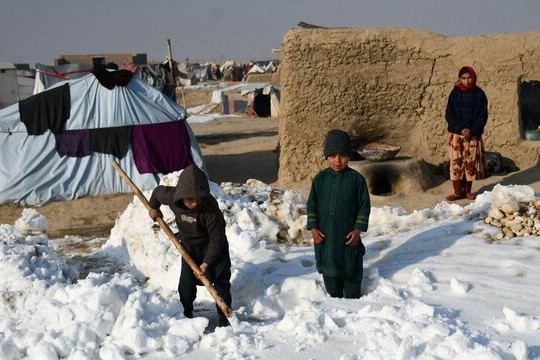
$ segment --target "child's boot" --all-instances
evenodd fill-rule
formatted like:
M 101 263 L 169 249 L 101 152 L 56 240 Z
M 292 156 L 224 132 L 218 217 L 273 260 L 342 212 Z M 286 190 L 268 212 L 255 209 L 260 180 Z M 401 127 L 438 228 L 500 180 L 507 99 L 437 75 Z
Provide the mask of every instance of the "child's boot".
M 219 318 L 217 326 L 220 327 L 222 327 L 231 326 L 231 325 L 228 319 L 225 315 L 220 312 L 219 313 Z
M 454 193 L 445 198 L 449 201 L 453 201 L 465 198 L 465 195 L 463 191 L 463 184 L 461 180 L 453 180 L 452 183 L 454 191 Z
M 470 200 L 474 200 L 476 197 L 476 195 L 471 192 L 472 186 L 472 181 L 467 181 L 465 185 L 464 193 L 465 193 L 466 198 Z

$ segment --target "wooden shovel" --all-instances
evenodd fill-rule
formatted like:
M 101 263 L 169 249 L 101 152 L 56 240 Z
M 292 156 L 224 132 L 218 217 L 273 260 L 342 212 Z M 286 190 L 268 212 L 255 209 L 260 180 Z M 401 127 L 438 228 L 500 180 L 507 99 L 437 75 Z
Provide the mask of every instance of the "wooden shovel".
M 189 254 L 164 220 L 158 216 L 157 221 L 161 228 L 167 235 L 174 244 L 184 259 L 195 273 L 200 281 L 204 284 L 211 294 L 222 311 L 228 318 L 232 318 L 232 311 L 218 293 L 213 285 L 204 274 L 202 274 L 201 269 Z M 133 182 L 117 162 L 113 159 L 112 164 L 115 169 L 147 209 L 150 210 L 151 208 L 150 204 L 138 187 Z

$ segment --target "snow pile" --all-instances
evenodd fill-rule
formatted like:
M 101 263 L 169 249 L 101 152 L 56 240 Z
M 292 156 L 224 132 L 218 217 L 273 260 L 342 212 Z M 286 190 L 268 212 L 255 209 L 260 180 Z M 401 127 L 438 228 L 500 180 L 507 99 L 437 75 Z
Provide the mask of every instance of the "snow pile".
M 540 359 L 540 318 L 535 291 L 540 280 L 539 237 L 515 237 L 501 243 L 489 243 L 482 238 L 493 229 L 482 220 L 491 207 L 491 198 L 512 199 L 530 196 L 530 187 L 498 187 L 465 207 L 443 202 L 433 208 L 406 213 L 401 209 L 386 207 L 373 209 L 369 231 L 362 237 L 368 251 L 364 260 L 364 296 L 360 299 L 335 299 L 327 296 L 320 276 L 316 271 L 312 246 L 294 245 L 302 232 L 305 202 L 296 193 L 279 191 L 257 181 L 250 181 L 243 185 L 213 184 L 211 188 L 225 214 L 233 264 L 232 272 L 233 316 L 231 327 L 213 329 L 217 317 L 213 299 L 202 286 L 195 304 L 195 319 L 184 319 L 176 290 L 180 268 L 179 254 L 170 241 L 150 220 L 146 210 L 136 198 L 120 216 L 106 244 L 97 253 L 125 261 L 130 271 L 112 274 L 92 272 L 81 280 L 63 258 L 54 254 L 45 235 L 25 236 L 12 225 L 0 225 L 0 277 L 0 359 L 131 359 L 219 358 L 225 359 L 326 358 L 355 359 Z M 172 215 L 163 207 L 165 219 L 173 226 Z

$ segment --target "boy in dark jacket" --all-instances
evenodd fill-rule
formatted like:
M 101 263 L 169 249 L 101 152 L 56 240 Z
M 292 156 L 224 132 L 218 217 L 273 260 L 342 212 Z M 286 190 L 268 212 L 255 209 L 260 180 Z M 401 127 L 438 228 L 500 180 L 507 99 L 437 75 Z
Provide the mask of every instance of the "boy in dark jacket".
M 194 165 L 190 165 L 181 172 L 176 187 L 166 186 L 161 185 L 155 188 L 149 201 L 150 205 L 149 216 L 155 221 L 157 217 L 163 216 L 159 209 L 161 205 L 168 205 L 174 214 L 178 230 L 177 236 L 187 251 L 200 268 L 202 272 L 213 284 L 217 292 L 228 306 L 231 306 L 232 299 L 230 291 L 231 265 L 228 242 L 225 232 L 225 220 L 216 200 L 211 194 L 207 178 L 203 171 Z M 189 318 L 193 318 L 193 305 L 197 291 L 196 286 L 201 284 L 187 262 L 183 258 L 178 289 L 181 302 L 184 308 L 184 315 Z M 218 327 L 230 325 L 227 318 L 216 304 L 219 317 Z
M 363 176 L 347 166 L 353 153 L 351 139 L 347 133 L 341 130 L 330 130 L 326 136 L 324 148 L 324 154 L 329 166 L 317 174 L 313 180 L 307 204 L 308 219 L 306 228 L 311 231 L 314 243 L 317 270 L 323 275 L 325 287 L 331 297 L 359 298 L 361 294 L 361 286 L 363 274 L 363 257 L 365 249 L 360 237 L 361 232 L 367 231 L 371 206 L 366 182 Z

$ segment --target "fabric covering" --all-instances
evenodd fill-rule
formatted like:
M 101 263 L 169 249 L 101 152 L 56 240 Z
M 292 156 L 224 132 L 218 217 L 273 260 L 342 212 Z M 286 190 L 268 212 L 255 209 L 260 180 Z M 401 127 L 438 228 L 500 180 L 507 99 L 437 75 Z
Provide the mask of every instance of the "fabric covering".
M 32 96 L 19 102 L 19 109 L 21 121 L 25 124 L 29 135 L 40 135 L 44 133 L 48 130 L 56 134 L 60 132 L 65 122 L 70 117 L 70 88 L 68 84 L 45 91 L 41 93 Z
M 161 173 L 166 174 L 178 169 L 182 169 L 194 163 L 189 150 L 189 135 L 183 122 L 171 122 L 152 125 L 139 125 L 134 127 L 132 131 L 132 143 L 135 163 L 139 173 Z M 180 147 L 182 151 L 171 152 L 170 148 Z
M 133 72 L 127 70 L 109 71 L 104 68 L 96 70 L 93 73 L 96 77 L 102 86 L 110 90 L 111 90 L 116 86 L 125 86 L 129 83 L 133 76 Z
M 72 130 L 70 131 L 65 131 L 55 136 L 56 140 L 56 147 L 57 151 L 60 156 L 65 156 L 82 157 L 91 155 L 92 152 L 90 142 L 90 130 Z
M 134 77 L 124 86 L 117 86 L 110 90 L 101 85 L 92 73 L 83 77 L 56 84 L 52 89 L 63 86 L 69 86 L 70 98 L 70 107 L 69 118 L 65 121 L 61 133 L 55 135 L 52 130 L 47 130 L 41 135 L 31 136 L 22 120 L 19 110 L 20 104 L 15 104 L 0 110 L 0 204 L 11 202 L 26 205 L 38 204 L 56 200 L 68 200 L 93 195 L 101 195 L 130 192 L 130 189 L 115 171 L 111 164 L 112 160 L 116 160 L 141 191 L 152 189 L 157 186 L 163 173 L 140 173 L 135 165 L 134 156 L 129 134 L 127 150 L 122 158 L 108 153 L 92 151 L 90 155 L 84 156 L 88 151 L 86 134 L 79 133 L 80 138 L 75 146 L 71 142 L 76 135 L 72 130 L 87 130 L 90 134 L 101 129 L 127 127 L 175 122 L 181 123 L 186 131 L 188 142 L 178 141 L 169 148 L 170 152 L 183 152 L 189 149 L 189 154 L 196 165 L 205 170 L 202 156 L 195 137 L 186 121 L 186 112 L 182 107 L 156 89 L 148 85 L 138 77 Z
M 113 155 L 118 158 L 123 158 L 127 152 L 131 142 L 131 136 L 132 126 L 120 126 L 122 127 L 117 127 L 97 129 L 93 129 L 89 130 L 90 134 L 91 150 L 93 152 L 99 152 Z

